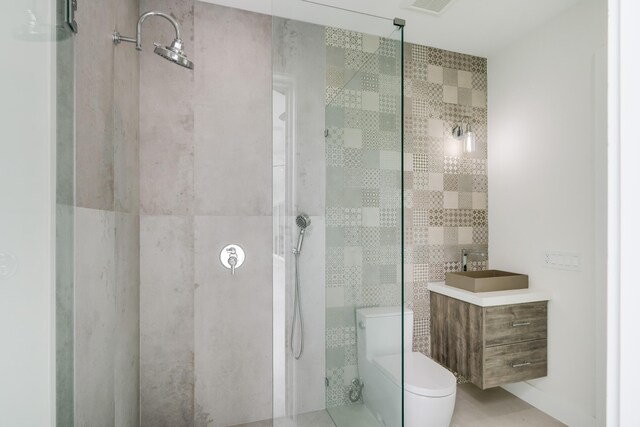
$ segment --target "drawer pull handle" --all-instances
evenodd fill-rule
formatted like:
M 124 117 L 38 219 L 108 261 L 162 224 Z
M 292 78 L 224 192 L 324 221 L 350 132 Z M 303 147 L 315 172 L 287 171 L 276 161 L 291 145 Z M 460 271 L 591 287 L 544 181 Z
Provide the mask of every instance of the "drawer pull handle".
M 512 364 L 512 368 L 517 368 L 527 366 L 531 364 L 531 362 L 524 361 L 524 362 Z
M 522 322 L 512 322 L 512 327 L 519 327 L 531 325 L 529 321 L 524 321 Z

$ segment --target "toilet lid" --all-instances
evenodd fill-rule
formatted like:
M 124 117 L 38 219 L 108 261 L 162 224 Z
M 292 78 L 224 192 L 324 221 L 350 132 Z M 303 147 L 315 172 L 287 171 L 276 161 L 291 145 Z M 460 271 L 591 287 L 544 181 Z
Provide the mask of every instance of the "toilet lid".
M 454 393 L 456 389 L 456 380 L 454 375 L 446 369 L 434 361 L 423 354 L 418 352 L 414 352 L 405 354 L 405 379 L 404 390 L 418 395 L 432 397 L 441 397 L 450 395 Z M 394 355 L 378 357 L 373 360 L 374 364 L 390 379 L 400 388 L 401 368 L 401 354 Z

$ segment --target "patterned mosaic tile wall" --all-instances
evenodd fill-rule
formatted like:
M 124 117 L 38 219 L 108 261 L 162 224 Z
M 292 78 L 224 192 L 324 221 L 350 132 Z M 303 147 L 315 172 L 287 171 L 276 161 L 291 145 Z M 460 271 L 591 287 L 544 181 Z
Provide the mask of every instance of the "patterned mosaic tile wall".
M 413 44 L 405 44 L 405 169 L 404 173 L 405 195 L 405 284 L 408 303 L 414 309 L 414 350 L 430 355 L 429 295 L 426 282 L 444 280 L 444 273 L 461 270 L 460 253 L 465 248 L 487 253 L 487 113 L 486 102 L 487 84 L 486 59 Z M 452 127 L 459 122 L 470 122 L 477 139 L 475 153 L 463 153 L 462 142 L 452 137 Z M 486 258 L 470 257 L 469 270 L 486 269 Z
M 327 300 L 327 408 L 348 404 L 350 381 L 358 375 L 356 344 L 355 309 L 359 307 L 397 305 L 401 303 L 400 274 L 401 257 L 400 244 L 400 86 L 400 42 L 327 27 L 326 32 L 326 158 L 327 250 L 326 254 Z M 443 281 L 445 272 L 460 270 L 460 250 L 464 248 L 487 252 L 487 162 L 486 59 L 405 43 L 405 170 L 403 174 L 405 192 L 402 196 L 405 208 L 405 301 L 414 311 L 414 350 L 430 354 L 428 281 Z M 463 153 L 462 143 L 451 136 L 452 126 L 463 121 L 470 123 L 478 139 L 475 153 Z M 469 269 L 486 269 L 486 259 L 470 259 Z
M 401 265 L 401 146 L 400 142 L 401 124 L 400 98 L 401 86 L 400 42 L 333 28 L 326 28 L 326 124 L 328 132 L 326 139 L 326 295 L 327 303 L 326 326 L 327 374 L 329 385 L 327 392 L 327 408 L 348 404 L 348 391 L 352 379 L 358 377 L 355 318 L 355 308 L 384 305 L 400 305 L 402 296 L 400 283 Z M 398 330 L 398 352 L 401 344 Z

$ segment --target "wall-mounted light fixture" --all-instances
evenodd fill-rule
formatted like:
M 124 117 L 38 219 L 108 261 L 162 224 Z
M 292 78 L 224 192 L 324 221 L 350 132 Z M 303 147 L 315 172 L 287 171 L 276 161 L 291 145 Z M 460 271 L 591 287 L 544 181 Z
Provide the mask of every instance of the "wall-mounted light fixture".
M 476 137 L 471 125 L 469 117 L 464 117 L 463 120 L 458 123 L 453 127 L 452 132 L 453 137 L 458 140 L 463 141 L 463 151 L 466 153 L 473 153 L 476 149 Z

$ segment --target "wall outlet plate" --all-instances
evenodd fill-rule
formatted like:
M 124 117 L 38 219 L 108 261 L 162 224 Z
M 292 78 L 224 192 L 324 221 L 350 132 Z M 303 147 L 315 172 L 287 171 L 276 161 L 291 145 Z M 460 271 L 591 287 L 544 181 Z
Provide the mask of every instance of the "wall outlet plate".
M 543 258 L 543 264 L 545 267 L 565 270 L 577 271 L 581 271 L 581 254 L 576 252 L 555 251 L 545 250 Z

